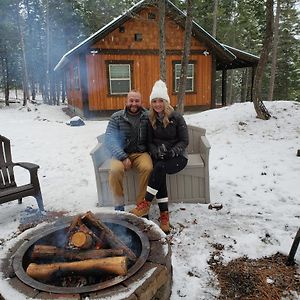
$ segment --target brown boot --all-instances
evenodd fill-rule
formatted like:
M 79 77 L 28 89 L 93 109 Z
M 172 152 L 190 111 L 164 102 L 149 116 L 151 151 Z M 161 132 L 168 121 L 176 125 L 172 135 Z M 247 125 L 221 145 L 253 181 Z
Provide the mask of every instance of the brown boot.
M 160 212 L 160 227 L 166 234 L 170 233 L 170 229 L 169 216 L 169 212 L 167 211 L 163 211 L 165 212 Z
M 148 215 L 151 203 L 151 202 L 144 200 L 138 204 L 137 205 L 135 208 L 129 212 L 139 217 L 142 217 Z

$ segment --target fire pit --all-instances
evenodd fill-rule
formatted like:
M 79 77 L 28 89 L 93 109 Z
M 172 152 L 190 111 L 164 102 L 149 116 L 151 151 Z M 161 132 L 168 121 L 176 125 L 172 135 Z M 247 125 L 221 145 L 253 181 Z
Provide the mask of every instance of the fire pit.
M 172 276 L 170 247 L 164 235 L 157 226 L 147 220 L 142 219 L 126 213 L 103 213 L 95 215 L 125 245 L 125 250 L 132 252 L 136 259 L 128 259 L 126 273 L 120 273 L 112 274 L 93 269 L 87 274 L 62 272 L 66 257 L 73 252 L 61 250 L 66 243 L 66 234 L 72 222 L 71 218 L 64 218 L 63 222 L 34 231 L 21 242 L 15 248 L 4 262 L 3 269 L 10 270 L 5 272 L 10 278 L 10 283 L 27 296 L 38 299 L 49 299 L 50 294 L 52 299 L 69 299 L 71 294 L 73 299 L 81 299 L 88 296 L 90 300 L 120 295 L 120 299 L 151 299 L 155 296 L 160 299 L 169 299 L 171 290 L 171 280 Z M 51 255 L 51 263 L 59 266 L 54 275 L 44 280 L 40 280 L 41 269 L 47 265 L 40 257 L 32 263 L 36 249 L 53 249 L 58 252 Z M 37 262 L 36 269 L 38 276 L 32 276 L 27 270 Z M 107 251 L 120 251 L 112 249 Z M 64 257 L 60 256 L 63 251 Z M 49 258 L 45 262 L 49 263 Z

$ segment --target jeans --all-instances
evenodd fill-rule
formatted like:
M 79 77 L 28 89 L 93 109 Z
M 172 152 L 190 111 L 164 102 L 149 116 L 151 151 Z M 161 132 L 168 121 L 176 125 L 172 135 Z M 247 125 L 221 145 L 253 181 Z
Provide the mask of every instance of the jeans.
M 158 160 L 153 162 L 154 166 L 153 165 L 153 170 L 151 174 L 149 179 L 148 186 L 151 189 L 157 191 L 156 195 L 149 191 L 148 187 L 147 191 L 145 199 L 148 201 L 152 201 L 155 196 L 158 199 L 168 198 L 168 193 L 166 183 L 166 174 L 173 174 L 177 173 L 183 169 L 184 169 L 187 164 L 188 159 L 182 156 L 177 156 L 169 160 Z

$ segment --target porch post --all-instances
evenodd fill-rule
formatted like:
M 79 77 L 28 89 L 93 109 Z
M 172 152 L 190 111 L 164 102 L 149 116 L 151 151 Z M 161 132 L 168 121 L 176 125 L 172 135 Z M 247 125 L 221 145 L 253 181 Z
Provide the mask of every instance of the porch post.
M 227 98 L 227 71 L 228 70 L 224 69 L 222 71 L 222 106 L 226 106 Z

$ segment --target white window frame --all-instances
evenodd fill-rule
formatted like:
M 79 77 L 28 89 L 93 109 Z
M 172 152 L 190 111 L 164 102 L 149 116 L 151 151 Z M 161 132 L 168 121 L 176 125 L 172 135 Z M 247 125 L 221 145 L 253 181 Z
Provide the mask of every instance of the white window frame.
M 176 76 L 176 72 L 177 68 L 179 68 L 179 72 L 181 69 L 181 63 L 175 63 L 174 66 L 174 91 L 177 92 L 178 92 L 177 80 L 178 82 L 180 78 L 179 76 Z M 187 79 L 191 79 L 192 83 L 192 89 L 190 90 L 185 89 L 187 90 L 184 92 L 194 92 L 195 90 L 194 86 L 195 76 L 195 64 L 193 63 L 189 63 L 188 66 L 192 66 L 192 76 L 187 76 Z M 179 73 L 180 75 L 180 71 Z
M 108 66 L 109 79 L 110 93 L 112 95 L 119 95 L 126 94 L 126 96 L 131 89 L 132 82 L 131 77 L 131 64 L 129 63 L 109 63 Z M 129 77 L 125 78 L 111 78 L 111 67 L 113 66 L 127 66 L 128 68 L 128 73 Z M 124 80 L 129 81 L 129 89 L 128 91 L 120 92 L 113 92 L 112 83 L 112 81 L 126 81 Z

